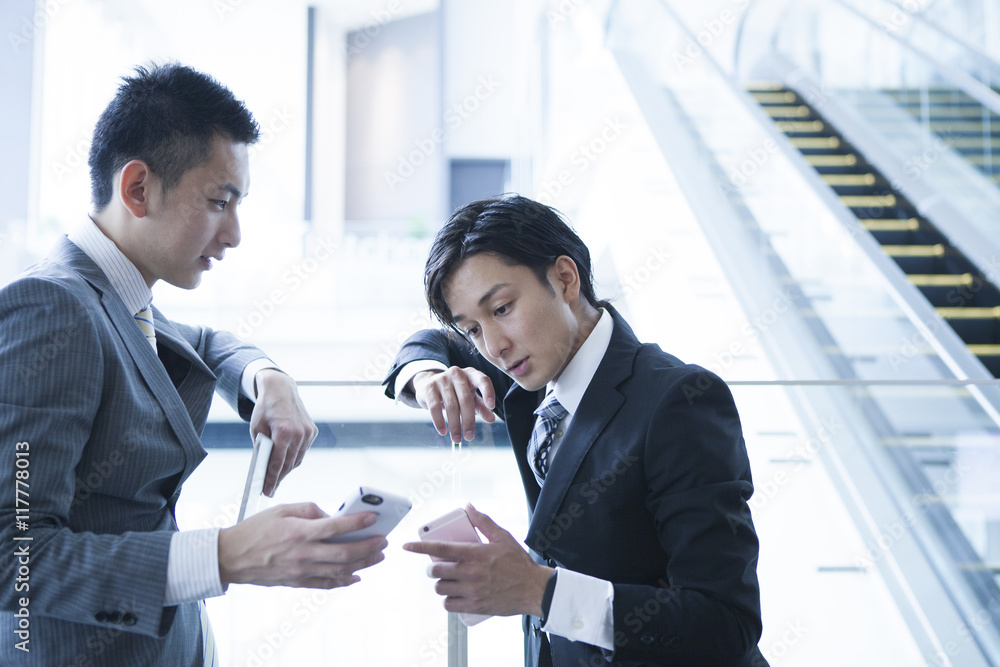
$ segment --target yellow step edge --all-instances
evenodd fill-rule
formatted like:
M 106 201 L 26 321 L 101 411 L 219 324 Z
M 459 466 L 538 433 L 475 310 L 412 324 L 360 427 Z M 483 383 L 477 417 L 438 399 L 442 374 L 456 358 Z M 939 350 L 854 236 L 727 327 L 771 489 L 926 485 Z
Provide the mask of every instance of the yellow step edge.
M 770 92 L 750 91 L 753 98 L 758 102 L 762 104 L 792 104 L 796 101 L 796 97 L 795 93 L 789 91 L 781 92 Z
M 936 308 L 937 313 L 943 318 L 948 319 L 1000 319 L 1000 306 L 995 307 L 940 307 Z
M 777 126 L 782 132 L 789 133 L 816 133 L 823 132 L 825 128 L 824 122 L 817 120 L 812 121 L 776 121 Z
M 917 218 L 911 218 L 907 219 L 860 219 L 861 224 L 870 231 L 915 231 L 919 229 L 919 222 Z
M 803 149 L 835 149 L 840 147 L 841 143 L 838 137 L 793 137 L 789 140 L 796 148 Z
M 971 132 L 982 133 L 983 129 L 983 123 L 979 122 L 965 121 L 940 121 L 932 120 L 930 123 L 930 129 L 936 133 L 945 132 Z
M 782 83 L 773 81 L 751 81 L 744 84 L 744 88 L 751 92 L 758 91 L 777 91 L 785 89 L 785 87 Z
M 973 118 L 982 118 L 983 112 L 982 107 L 973 105 L 965 106 L 958 106 L 953 104 L 931 103 L 928 109 L 931 119 L 939 119 L 943 117 L 955 117 L 964 119 Z M 923 107 L 919 104 L 903 104 L 903 108 L 917 118 L 923 118 Z
M 764 106 L 763 108 L 771 117 L 797 117 L 801 118 L 809 115 L 810 111 L 807 106 L 799 105 L 779 105 L 775 106 Z
M 840 200 L 845 206 L 852 207 L 894 207 L 897 203 L 896 197 L 892 194 L 880 196 L 862 195 L 844 195 L 840 196 Z
M 976 356 L 1000 356 L 1000 344 L 972 344 L 968 346 L 969 350 Z
M 988 143 L 991 148 L 996 148 L 1000 147 L 1000 137 L 991 137 L 988 141 L 981 137 L 942 137 L 947 144 L 955 148 L 968 149 L 974 149 L 982 147 Z
M 908 277 L 913 284 L 919 286 L 971 286 L 974 281 L 972 274 L 968 273 L 962 274 L 909 274 Z
M 845 155 L 806 155 L 804 156 L 808 163 L 813 166 L 826 167 L 832 167 L 855 166 L 857 163 L 857 157 L 853 154 Z
M 834 186 L 871 186 L 875 184 L 876 180 L 875 175 L 871 173 L 865 174 L 826 174 L 822 175 L 823 180 L 829 185 Z
M 945 247 L 942 243 L 932 245 L 884 245 L 883 250 L 892 257 L 940 257 L 945 255 Z

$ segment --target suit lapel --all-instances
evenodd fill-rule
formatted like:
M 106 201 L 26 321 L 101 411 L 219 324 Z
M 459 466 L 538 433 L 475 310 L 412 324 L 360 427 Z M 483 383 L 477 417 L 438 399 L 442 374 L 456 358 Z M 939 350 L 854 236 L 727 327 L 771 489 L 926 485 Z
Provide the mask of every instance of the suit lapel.
M 540 545 L 550 542 L 543 538 L 555 517 L 582 463 L 598 438 L 624 403 L 626 397 L 616 388 L 632 374 L 633 363 L 639 344 L 632 331 L 615 310 L 611 309 L 615 327 L 607 350 L 585 393 L 564 437 L 536 502 L 529 526 L 526 543 L 539 554 L 544 552 Z
M 205 451 L 193 424 L 205 422 L 201 411 L 207 412 L 207 402 L 193 414 L 173 383 L 160 360 L 104 274 L 83 251 L 64 237 L 56 249 L 55 259 L 78 273 L 99 293 L 102 306 L 154 398 L 160 405 L 172 430 L 185 453 L 185 469 L 180 481 L 186 478 L 204 457 Z M 156 334 L 160 345 L 160 339 L 192 363 L 192 371 L 205 374 L 214 381 L 214 376 L 194 350 L 178 333 L 168 320 L 154 309 Z M 190 405 L 196 405 L 199 401 L 193 400 Z

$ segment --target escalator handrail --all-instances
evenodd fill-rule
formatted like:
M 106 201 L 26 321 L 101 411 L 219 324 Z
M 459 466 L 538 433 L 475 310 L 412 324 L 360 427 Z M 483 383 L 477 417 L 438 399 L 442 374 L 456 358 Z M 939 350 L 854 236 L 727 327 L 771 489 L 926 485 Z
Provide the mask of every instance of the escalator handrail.
M 902 10 L 907 12 L 908 16 L 932 31 L 937 33 L 958 46 L 986 66 L 990 71 L 991 75 L 996 77 L 997 81 L 1000 81 L 1000 63 L 995 60 L 988 54 L 959 35 L 957 35 L 929 20 L 925 15 L 928 7 L 919 12 L 910 11 L 897 0 L 882 0 Z
M 1000 94 L 963 70 L 949 63 L 944 62 L 932 54 L 914 44 L 910 40 L 887 31 L 888 36 L 932 66 L 934 71 L 956 88 L 962 91 L 1000 116 Z M 762 3 L 752 3 L 743 14 L 737 29 L 736 40 L 734 48 L 734 65 L 739 65 L 743 44 L 744 29 L 752 13 L 760 7 Z M 823 2 L 840 7 L 876 30 L 882 30 L 877 22 L 844 0 L 813 0 L 814 5 Z M 779 26 L 775 28 L 774 35 L 778 34 Z

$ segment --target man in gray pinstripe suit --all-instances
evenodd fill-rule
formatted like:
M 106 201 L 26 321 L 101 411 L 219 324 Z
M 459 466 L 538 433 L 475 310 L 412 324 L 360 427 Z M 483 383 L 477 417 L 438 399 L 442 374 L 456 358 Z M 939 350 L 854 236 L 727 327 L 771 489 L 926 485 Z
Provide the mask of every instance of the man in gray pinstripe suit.
M 97 124 L 90 156 L 93 206 L 91 214 L 49 256 L 0 290 L 0 665 L 211 665 L 213 642 L 203 616 L 203 598 L 222 594 L 230 583 L 331 588 L 357 582 L 356 571 L 382 561 L 385 539 L 330 545 L 322 540 L 371 524 L 374 514 L 332 519 L 311 503 L 274 507 L 230 528 L 178 532 L 173 511 L 183 483 L 206 455 L 200 441 L 213 391 L 218 391 L 257 432 L 272 436 L 275 444 L 264 489 L 268 494 L 301 459 L 318 431 L 302 405 L 294 383 L 255 348 L 227 333 L 173 323 L 151 304 L 151 288 L 158 279 L 189 290 L 199 285 L 203 273 L 241 241 L 237 207 L 249 188 L 248 146 L 258 139 L 258 124 L 230 91 L 202 73 L 177 65 L 139 68 L 125 80 Z

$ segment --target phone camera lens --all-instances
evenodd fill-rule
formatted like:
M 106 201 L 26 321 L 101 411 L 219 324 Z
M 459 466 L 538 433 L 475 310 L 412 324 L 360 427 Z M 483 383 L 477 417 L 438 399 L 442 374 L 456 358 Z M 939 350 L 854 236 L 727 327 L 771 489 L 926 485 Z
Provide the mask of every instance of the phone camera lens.
M 383 498 L 375 494 L 365 494 L 362 498 L 362 502 L 371 505 L 379 505 L 383 503 Z
M 424 526 L 423 529 L 424 532 L 429 532 L 430 529 L 429 526 Z

